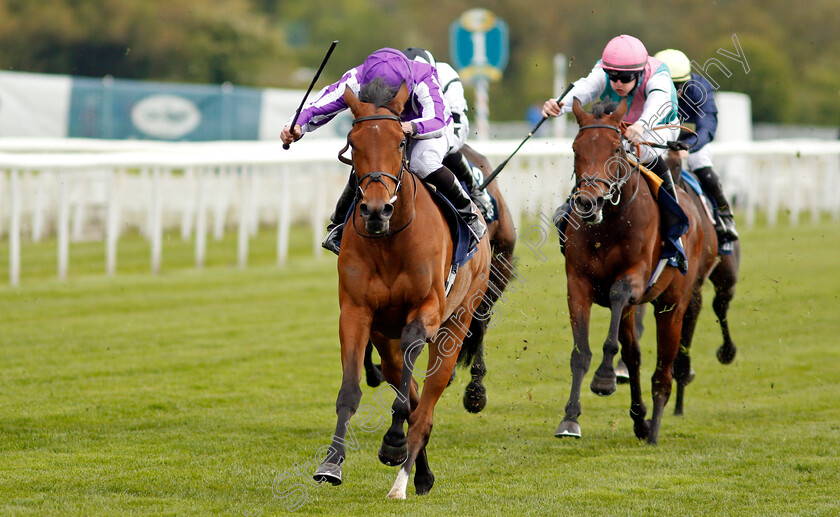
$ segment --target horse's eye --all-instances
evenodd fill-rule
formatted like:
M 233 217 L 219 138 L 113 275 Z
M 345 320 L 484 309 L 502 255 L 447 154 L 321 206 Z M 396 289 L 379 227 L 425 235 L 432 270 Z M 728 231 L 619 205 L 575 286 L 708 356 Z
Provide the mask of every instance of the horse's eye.
M 404 139 L 400 141 L 399 148 L 401 150 L 405 148 L 406 144 L 406 140 Z

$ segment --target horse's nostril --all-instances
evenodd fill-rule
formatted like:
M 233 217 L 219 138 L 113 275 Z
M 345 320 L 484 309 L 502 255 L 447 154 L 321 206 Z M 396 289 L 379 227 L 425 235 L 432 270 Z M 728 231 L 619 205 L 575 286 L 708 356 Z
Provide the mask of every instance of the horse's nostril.
M 391 217 L 393 214 L 394 210 L 394 206 L 390 203 L 386 203 L 383 207 L 381 213 L 382 217 L 387 219 Z
M 361 215 L 366 217 L 370 215 L 369 207 L 365 202 L 361 203 L 359 207 L 360 213 Z

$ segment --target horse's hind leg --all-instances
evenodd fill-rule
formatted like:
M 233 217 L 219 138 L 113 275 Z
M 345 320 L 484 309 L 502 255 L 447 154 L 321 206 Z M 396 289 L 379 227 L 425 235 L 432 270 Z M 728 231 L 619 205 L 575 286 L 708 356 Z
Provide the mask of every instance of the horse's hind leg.
M 649 427 L 648 444 L 654 444 L 658 443 L 658 434 L 665 406 L 671 394 L 673 378 L 671 370 L 679 348 L 681 332 L 682 319 L 686 309 L 687 301 L 681 301 L 668 305 L 669 301 L 662 296 L 655 302 L 655 313 L 657 325 L 657 360 L 655 369 L 652 379 L 652 386 L 653 408 L 651 418 L 648 422 Z
M 644 330 L 644 322 L 645 308 L 647 304 L 635 305 L 635 314 L 634 318 L 635 326 L 635 339 L 636 341 L 640 340 Z M 624 384 L 630 382 L 630 374 L 626 363 L 623 358 L 623 351 L 616 364 L 615 369 L 616 379 L 618 384 Z
M 451 319 L 436 333 L 430 346 L 426 377 L 419 403 L 409 416 L 408 443 L 408 455 L 400 470 L 388 498 L 405 499 L 408 480 L 412 469 L 416 462 L 417 470 L 414 481 L 415 490 L 418 495 L 422 495 L 430 491 L 434 483 L 434 476 L 428 464 L 426 449 L 432 429 L 434 407 L 445 389 L 456 362 L 459 349 L 466 333 L 466 326 L 470 323 L 465 321 L 463 326 L 453 323 Z M 403 377 L 405 373 L 408 368 L 404 368 Z
M 385 465 L 394 466 L 402 464 L 407 456 L 407 443 L 404 425 L 419 401 L 416 381 L 412 377 L 411 368 L 405 366 L 406 361 L 412 366 L 421 352 L 423 343 L 416 327 L 409 326 L 403 331 L 403 339 L 407 335 L 415 336 L 416 342 L 421 344 L 406 349 L 402 344 L 403 340 L 390 340 L 389 346 L 383 347 L 378 346 L 382 360 L 383 372 L 389 385 L 394 388 L 396 396 L 392 406 L 392 422 L 384 437 L 378 453 L 379 460 Z M 424 337 L 426 330 L 422 330 Z
M 486 374 L 486 367 L 483 356 L 484 352 L 484 345 L 483 341 L 487 322 L 474 318 L 470 327 L 469 337 L 465 341 L 462 350 L 469 347 L 473 350 L 471 360 L 472 364 L 470 368 L 471 380 L 466 387 L 464 392 L 463 401 L 464 408 L 471 413 L 478 413 L 482 411 L 486 405 L 487 399 L 485 386 L 483 384 L 483 379 Z
M 724 341 L 717 351 L 717 357 L 720 363 L 729 364 L 734 360 L 737 350 L 731 338 L 727 315 L 730 303 L 734 296 L 737 279 L 738 262 L 740 257 L 740 247 L 738 241 L 734 241 L 736 246 L 733 254 L 722 256 L 721 261 L 709 277 L 715 289 L 715 296 L 713 302 L 713 308 L 720 325 Z
M 635 324 L 635 339 L 640 340 L 644 330 L 644 322 L 645 308 L 647 304 L 636 305 L 634 318 Z M 621 356 L 615 366 L 616 379 L 618 384 L 624 384 L 629 382 L 629 371 L 627 365 Z
M 381 366 L 373 363 L 372 356 L 373 344 L 369 341 L 365 350 L 364 361 L 364 366 L 366 377 L 366 382 L 369 387 L 377 387 L 383 383 L 384 379 Z
M 365 345 L 368 341 L 371 318 L 369 311 L 354 307 L 348 308 L 342 307 L 340 318 L 340 332 L 342 367 L 342 381 L 336 403 L 337 422 L 331 445 L 323 462 L 317 469 L 313 477 L 317 482 L 326 481 L 334 485 L 342 484 L 342 464 L 346 458 L 345 443 L 357 444 L 354 439 L 348 442 L 345 438 L 350 419 L 357 410 L 362 394 L 360 387 L 362 365 Z
M 682 325 L 680 346 L 676 357 L 674 361 L 673 370 L 674 375 L 677 385 L 677 389 L 674 414 L 678 416 L 683 415 L 684 387 L 694 379 L 694 373 L 691 367 L 690 353 L 690 349 L 696 325 L 702 306 L 702 286 L 697 286 L 692 294 L 688 307 L 684 316 Z
M 593 392 L 602 396 L 611 395 L 617 389 L 617 380 L 612 361 L 619 350 L 618 332 L 621 321 L 625 314 L 625 310 L 632 293 L 631 284 L 629 280 L 625 278 L 614 283 L 610 289 L 611 320 L 608 335 L 603 347 L 603 358 L 601 364 L 594 374 L 590 387 Z
M 480 305 L 473 315 L 471 323 L 458 357 L 458 363 L 467 365 L 471 364 L 470 370 L 471 380 L 464 390 L 463 404 L 466 410 L 471 413 L 477 413 L 483 410 L 487 401 L 486 390 L 483 384 L 483 379 L 486 374 L 486 366 L 484 360 L 484 339 L 493 304 L 497 298 L 497 292 L 491 282 L 488 282 L 488 288 Z

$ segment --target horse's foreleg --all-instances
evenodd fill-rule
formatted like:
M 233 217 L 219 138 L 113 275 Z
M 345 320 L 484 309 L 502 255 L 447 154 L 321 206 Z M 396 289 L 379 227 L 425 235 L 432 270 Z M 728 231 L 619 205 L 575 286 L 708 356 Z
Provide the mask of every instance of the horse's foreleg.
M 568 302 L 574 343 L 570 361 L 572 376 L 572 383 L 569 400 L 566 405 L 564 418 L 555 432 L 555 437 L 564 437 L 569 436 L 580 438 L 581 429 L 577 419 L 581 413 L 580 393 L 583 379 L 589 368 L 592 356 L 588 338 L 591 307 L 593 300 L 588 284 L 582 279 L 571 277 L 568 283 Z
M 649 428 L 645 418 L 647 410 L 642 397 L 640 377 L 641 350 L 637 333 L 638 329 L 634 314 L 645 306 L 631 306 L 625 308 L 625 314 L 622 318 L 619 330 L 619 340 L 621 344 L 621 355 L 623 363 L 626 364 L 630 388 L 631 402 L 630 415 L 634 423 L 634 432 L 637 438 L 641 439 L 648 438 Z
M 658 433 L 665 406 L 671 394 L 673 378 L 671 372 L 672 366 L 679 349 L 682 320 L 686 308 L 678 304 L 667 306 L 667 301 L 663 300 L 655 305 L 655 312 L 657 327 L 657 363 L 652 378 L 652 387 L 653 409 L 651 419 L 648 423 L 650 430 L 647 440 L 649 444 L 656 444 L 658 440 Z
M 359 447 L 352 429 L 350 429 L 351 439 L 346 440 L 351 418 L 357 409 L 362 395 L 360 387 L 362 365 L 364 354 L 364 348 L 368 342 L 370 330 L 371 316 L 369 312 L 360 308 L 342 308 L 340 318 L 340 330 L 342 373 L 342 382 L 336 403 L 337 422 L 331 445 L 323 462 L 314 473 L 315 481 L 326 481 L 334 485 L 342 483 L 342 465 L 346 456 L 345 444 L 354 449 Z
M 619 349 L 619 341 L 618 337 L 619 327 L 632 292 L 630 279 L 622 278 L 612 285 L 610 291 L 610 303 L 611 317 L 608 335 L 603 347 L 603 357 L 602 362 L 593 377 L 590 388 L 597 395 L 605 396 L 613 394 L 617 387 L 617 378 L 613 366 L 613 360 Z
M 694 291 L 683 319 L 682 325 L 680 346 L 674 362 L 673 370 L 673 374 L 677 384 L 677 390 L 674 415 L 683 415 L 683 406 L 685 386 L 693 380 L 694 374 L 691 368 L 690 349 L 696 325 L 702 306 L 702 286 L 698 286 Z

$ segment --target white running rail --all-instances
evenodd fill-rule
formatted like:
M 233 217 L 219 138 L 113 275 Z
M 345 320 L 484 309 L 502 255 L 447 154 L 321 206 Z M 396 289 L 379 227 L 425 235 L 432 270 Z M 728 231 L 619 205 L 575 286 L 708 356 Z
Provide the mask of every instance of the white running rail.
M 320 242 L 327 219 L 347 177 L 349 169 L 335 158 L 345 141 L 339 139 L 312 139 L 296 142 L 288 152 L 279 143 L 261 142 L 166 143 L 145 141 L 105 141 L 81 139 L 0 139 L 0 236 L 8 236 L 10 284 L 18 285 L 21 275 L 20 252 L 22 242 L 38 241 L 51 234 L 57 237 L 57 275 L 63 279 L 69 274 L 69 242 L 86 239 L 103 241 L 106 249 L 105 272 L 112 276 L 117 270 L 117 246 L 121 232 L 137 227 L 151 242 L 150 270 L 155 274 L 160 268 L 163 255 L 163 232 L 179 228 L 182 239 L 194 239 L 196 268 L 204 264 L 208 233 L 217 240 L 229 229 L 236 228 L 238 265 L 247 266 L 249 239 L 263 223 L 277 226 L 277 262 L 282 265 L 287 260 L 290 225 L 302 221 L 312 226 L 312 246 L 315 257 L 321 256 Z M 792 224 L 798 224 L 801 212 L 810 212 L 813 221 L 825 211 L 840 222 L 840 142 L 809 140 L 768 141 L 713 144 L 716 164 L 726 189 L 748 226 L 753 225 L 758 211 L 765 212 L 770 225 L 776 224 L 778 211 L 789 210 Z M 530 139 L 498 178 L 519 229 L 522 219 L 551 214 L 571 190 L 572 158 L 570 140 Z M 512 153 L 520 141 L 477 141 L 473 145 L 496 165 Z

